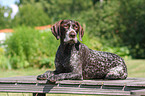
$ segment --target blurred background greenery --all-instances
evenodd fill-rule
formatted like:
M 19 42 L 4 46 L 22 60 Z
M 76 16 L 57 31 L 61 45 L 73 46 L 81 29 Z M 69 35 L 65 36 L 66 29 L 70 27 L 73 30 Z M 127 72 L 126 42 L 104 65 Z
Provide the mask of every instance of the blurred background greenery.
M 55 56 L 59 43 L 52 34 L 50 30 L 40 31 L 33 28 L 36 26 L 51 25 L 60 20 L 65 19 L 71 19 L 79 22 L 83 27 L 85 31 L 85 35 L 84 35 L 82 43 L 86 44 L 90 48 L 94 50 L 111 52 L 116 54 L 122 57 L 126 60 L 131 59 L 144 59 L 145 57 L 145 5 L 145 0 L 21 0 L 15 4 L 17 4 L 19 8 L 18 12 L 14 18 L 11 18 L 10 14 L 13 12 L 11 8 L 0 5 L 0 29 L 11 28 L 15 31 L 8 37 L 3 44 L 0 44 L 0 68 L 4 70 L 5 69 L 11 69 L 36 68 L 54 68 L 54 60 Z M 4 16 L 4 12 L 8 12 L 8 17 Z

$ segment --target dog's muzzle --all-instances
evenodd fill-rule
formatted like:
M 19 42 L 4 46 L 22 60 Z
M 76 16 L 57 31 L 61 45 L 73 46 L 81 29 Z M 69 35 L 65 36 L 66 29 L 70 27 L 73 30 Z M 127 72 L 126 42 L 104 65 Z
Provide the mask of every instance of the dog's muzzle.
M 66 32 L 64 40 L 65 43 L 72 43 L 70 44 L 74 43 L 77 43 L 77 34 L 75 30 L 70 27 L 70 29 Z
M 69 38 L 73 38 L 72 39 L 76 37 L 76 32 L 72 31 L 69 33 Z

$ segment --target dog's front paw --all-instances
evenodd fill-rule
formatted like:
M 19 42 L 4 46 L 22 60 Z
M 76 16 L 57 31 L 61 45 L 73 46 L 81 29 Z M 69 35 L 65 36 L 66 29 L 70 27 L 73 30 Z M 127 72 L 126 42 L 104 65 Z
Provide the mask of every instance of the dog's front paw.
M 53 83 L 54 83 L 59 79 L 54 75 L 55 76 L 52 76 L 46 79 L 50 82 Z
M 53 71 L 46 71 L 44 74 L 40 75 L 37 76 L 37 80 L 46 80 L 50 77 L 54 75 Z
M 47 79 L 47 75 L 45 74 L 41 74 L 43 75 L 38 75 L 37 78 L 37 80 L 46 80 Z

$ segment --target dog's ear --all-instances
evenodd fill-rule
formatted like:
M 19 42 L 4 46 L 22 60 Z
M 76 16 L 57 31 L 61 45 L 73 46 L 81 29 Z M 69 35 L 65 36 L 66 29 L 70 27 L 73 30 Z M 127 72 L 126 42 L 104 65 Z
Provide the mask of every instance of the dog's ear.
M 81 23 L 76 22 L 79 27 L 79 38 L 82 42 L 82 38 L 84 34 L 84 31 L 81 25 L 79 24 Z
M 61 33 L 60 34 L 61 29 L 60 28 L 60 24 L 61 24 L 63 20 L 61 20 L 59 21 L 52 26 L 51 29 L 51 30 L 53 34 L 56 38 L 58 40 L 59 40 Z

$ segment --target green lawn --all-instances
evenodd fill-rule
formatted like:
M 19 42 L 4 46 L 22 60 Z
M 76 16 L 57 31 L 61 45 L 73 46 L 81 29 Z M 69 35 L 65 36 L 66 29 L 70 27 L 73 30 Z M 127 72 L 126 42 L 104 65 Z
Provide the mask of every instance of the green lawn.
M 0 70 L 0 77 L 12 77 L 21 76 L 25 76 L 38 75 L 42 74 L 47 70 L 49 69 L 45 69 L 31 68 L 26 68 L 28 69 L 24 69 L 10 70 Z M 51 68 L 50 70 L 52 70 Z
M 127 60 L 125 61 L 127 65 L 128 69 L 128 77 L 134 77 L 145 78 L 145 59 L 139 59 L 137 60 Z M 0 77 L 8 77 L 23 76 L 38 75 L 43 73 L 47 70 L 55 70 L 53 69 L 46 69 L 30 68 L 28 68 L 26 69 L 9 70 L 0 70 Z M 29 94 L 24 93 L 26 94 L 20 93 L 0 93 L 0 96 L 32 96 L 32 94 L 28 93 Z M 71 95 L 57 94 L 50 94 L 48 95 L 46 96 L 73 96 Z M 74 96 L 78 96 L 78 95 L 72 95 Z M 80 95 L 79 96 L 83 96 L 84 95 Z
M 128 69 L 128 77 L 134 77 L 145 78 L 145 59 L 140 59 L 136 60 L 126 60 L 126 62 Z

